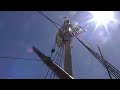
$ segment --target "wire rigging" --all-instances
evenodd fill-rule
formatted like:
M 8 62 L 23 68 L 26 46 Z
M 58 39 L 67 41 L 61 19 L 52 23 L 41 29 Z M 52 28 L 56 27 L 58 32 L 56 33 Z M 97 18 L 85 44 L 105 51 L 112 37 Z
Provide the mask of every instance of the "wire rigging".
M 53 54 L 55 52 L 56 46 L 56 42 L 55 42 L 51 50 L 51 58 Z
M 29 60 L 40 61 L 42 60 L 36 59 L 30 59 L 22 58 L 10 57 L 0 57 L 1 58 L 6 59 L 4 58 L 13 59 L 18 59 Z
M 55 57 L 57 57 L 55 61 L 54 61 L 57 65 L 61 66 L 60 65 L 61 62 L 60 62 L 62 55 L 61 51 L 62 51 L 63 46 L 61 46 L 58 51 L 57 54 L 57 56 Z M 51 76 L 55 73 L 53 72 L 52 71 L 49 78 L 51 78 Z
M 45 79 L 46 79 L 50 70 L 50 68 L 49 68 L 44 78 Z
M 49 20 L 51 23 L 53 23 L 54 26 L 59 30 L 58 26 L 57 25 L 60 25 L 51 20 L 53 21 L 41 11 L 37 11 L 40 14 Z M 57 24 L 57 25 L 56 25 Z
M 110 73 L 106 64 L 106 62 L 104 62 L 106 67 L 106 69 L 110 78 L 111 80 L 112 78 L 112 77 Z M 97 46 L 99 51 L 102 58 L 104 59 L 104 58 L 98 45 Z
M 94 51 L 86 45 L 85 46 L 85 42 L 84 44 L 77 36 L 75 36 L 80 43 L 82 43 L 82 46 L 83 44 L 86 48 L 97 60 L 106 68 L 106 64 L 108 68 L 108 69 L 113 76 L 117 79 L 120 79 L 120 72 L 114 67 L 103 58 L 96 52 Z
M 53 62 L 57 62 L 57 61 L 59 54 L 58 53 L 60 52 L 61 48 L 61 47 L 57 49 L 59 50 L 57 50 L 55 55 L 52 60 Z M 48 70 L 44 78 L 45 80 L 47 78 L 50 71 L 51 71 L 49 79 L 50 78 L 52 78 L 50 77 L 54 74 L 53 71 L 49 70 L 51 69 L 49 67 Z M 52 58 L 52 57 L 51 56 L 51 58 Z M 55 76 L 54 75 L 54 77 L 55 77 Z
M 63 57 L 64 46 L 63 44 L 61 51 L 61 56 L 59 60 L 59 64 L 57 64 L 61 67 L 62 67 L 62 63 L 63 59 L 62 61 Z

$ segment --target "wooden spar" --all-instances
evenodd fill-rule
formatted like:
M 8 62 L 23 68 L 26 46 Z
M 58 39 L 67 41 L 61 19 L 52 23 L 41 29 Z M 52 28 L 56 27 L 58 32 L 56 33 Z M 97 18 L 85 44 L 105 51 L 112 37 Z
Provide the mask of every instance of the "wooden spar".
M 52 60 L 41 52 L 36 48 L 33 46 L 32 48 L 34 52 L 38 55 L 38 57 L 42 59 L 42 60 L 54 73 L 61 79 L 75 79 L 71 76 L 60 67 L 56 64 L 53 62 L 52 61 Z

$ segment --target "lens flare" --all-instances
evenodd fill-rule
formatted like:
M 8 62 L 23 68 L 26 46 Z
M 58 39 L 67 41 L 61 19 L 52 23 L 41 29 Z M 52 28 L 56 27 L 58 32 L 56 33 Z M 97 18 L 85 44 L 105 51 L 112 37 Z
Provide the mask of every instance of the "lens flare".
M 89 20 L 89 22 L 95 22 L 96 24 L 95 29 L 96 31 L 97 27 L 101 26 L 102 24 L 108 33 L 108 26 L 107 25 L 111 23 L 109 22 L 117 22 L 114 16 L 114 12 L 112 11 L 90 11 L 90 12 L 92 15 L 93 16 L 92 19 Z

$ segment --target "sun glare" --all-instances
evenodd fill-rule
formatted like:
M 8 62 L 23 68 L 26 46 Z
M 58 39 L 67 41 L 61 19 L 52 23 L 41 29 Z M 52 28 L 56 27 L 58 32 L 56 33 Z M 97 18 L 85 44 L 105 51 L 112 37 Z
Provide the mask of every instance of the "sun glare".
M 108 29 L 108 25 L 112 22 L 117 22 L 114 16 L 114 12 L 112 11 L 90 11 L 88 12 L 92 14 L 92 18 L 87 22 L 91 23 L 89 22 L 95 22 L 96 24 L 94 31 L 95 32 L 98 27 L 103 26 L 104 26 L 105 29 L 107 33 L 109 33 Z
M 95 31 L 99 29 L 96 28 L 101 27 L 103 26 L 105 29 L 104 29 L 107 34 L 111 34 L 110 33 L 108 29 L 109 26 L 113 24 L 110 23 L 118 23 L 118 22 L 115 18 L 115 14 L 114 16 L 115 12 L 113 11 L 89 11 L 89 12 L 92 16 L 92 18 L 91 19 L 87 21 L 87 23 L 91 23 L 94 22 L 96 24 L 94 29 L 93 32 L 93 33 L 97 32 Z
M 94 29 L 93 29 L 91 37 L 93 37 L 95 33 L 95 31 L 97 36 L 97 34 L 101 36 L 99 38 L 103 39 L 103 35 L 102 34 L 105 34 L 106 35 L 104 39 L 106 38 L 107 41 L 107 39 L 111 34 L 109 29 L 108 31 L 108 27 L 112 27 L 110 26 L 115 24 L 113 23 L 117 23 L 120 24 L 115 17 L 115 12 L 113 11 L 87 11 L 91 14 L 91 18 L 86 22 L 87 25 L 91 23 L 94 24 L 95 24 Z M 99 31 L 96 30 L 101 30 Z M 99 26 L 99 29 L 98 28 Z M 102 33 L 101 32 L 102 30 Z

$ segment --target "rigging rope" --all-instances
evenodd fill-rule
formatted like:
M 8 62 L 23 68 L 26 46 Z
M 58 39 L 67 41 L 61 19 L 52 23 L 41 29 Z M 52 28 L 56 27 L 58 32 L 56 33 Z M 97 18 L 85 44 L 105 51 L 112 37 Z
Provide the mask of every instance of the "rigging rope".
M 59 30 L 59 29 L 54 21 L 53 21 L 41 11 L 37 11 L 37 12 L 46 18 L 52 23 L 53 23 L 54 26 Z
M 106 69 L 110 78 L 111 80 L 112 78 L 112 77 L 110 73 L 106 64 L 106 62 L 104 62 L 106 67 Z M 104 58 L 98 45 L 97 46 L 99 51 L 102 58 L 104 59 Z
M 108 68 L 108 69 L 111 73 L 112 75 L 118 79 L 120 79 L 120 74 L 118 70 L 109 63 L 98 54 L 86 45 L 76 36 L 74 35 L 81 44 L 82 42 L 82 46 L 83 44 L 93 56 L 106 68 L 106 64 Z
M 13 57 L 9 57 L 5 56 L 7 57 L 0 57 L 1 58 L 5 58 L 14 59 L 18 59 L 29 60 L 38 61 L 42 61 L 37 59 L 32 59 L 20 58 Z
M 48 70 L 44 78 L 45 79 L 46 79 L 50 70 L 50 68 L 48 68 Z
M 62 46 L 61 48 L 60 46 L 59 51 L 58 53 L 57 51 L 57 55 L 56 58 L 57 56 L 56 61 L 54 61 L 58 66 L 59 60 L 61 55 L 60 54 Z M 53 72 L 51 72 L 50 77 L 50 79 L 53 74 Z
M 56 47 L 56 43 L 55 42 L 51 50 L 51 58 L 52 56 L 55 51 Z
M 59 66 L 62 67 L 62 63 L 63 59 L 62 61 L 63 58 L 64 46 L 63 44 L 61 52 L 61 56 Z
M 58 65 L 58 61 L 60 56 L 59 52 L 60 53 L 62 47 L 58 48 L 58 49 L 52 61 L 57 63 Z M 49 68 L 46 74 L 44 79 L 46 79 L 50 71 L 50 68 Z M 53 71 L 51 71 L 49 79 L 50 78 L 52 78 L 50 77 L 54 74 Z M 51 58 L 52 58 L 52 57 L 51 56 Z M 54 76 L 55 78 L 55 75 Z

